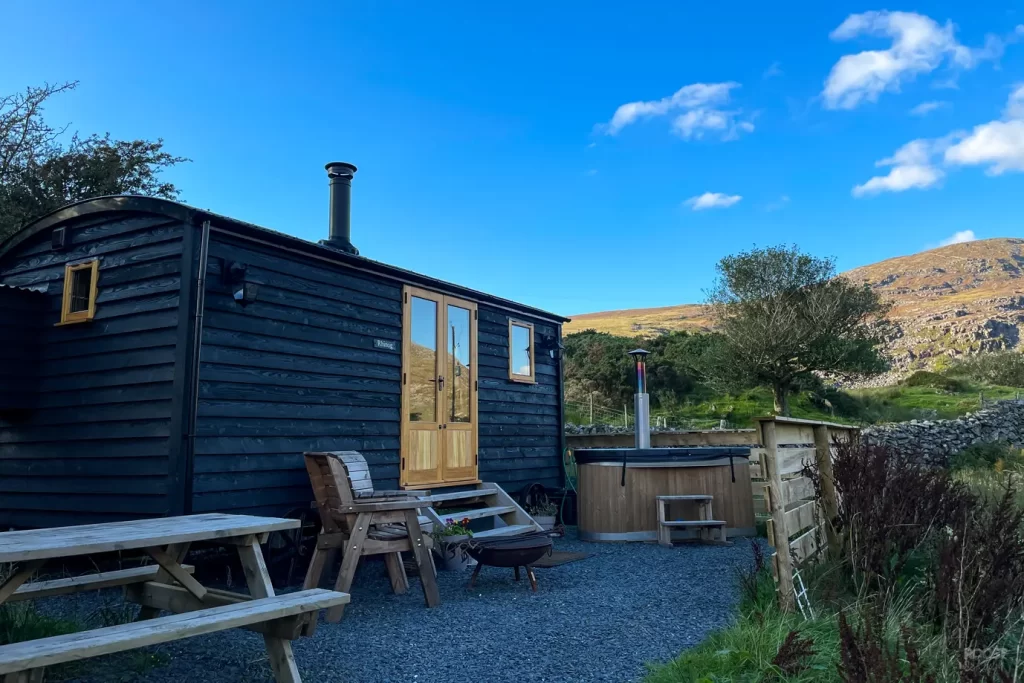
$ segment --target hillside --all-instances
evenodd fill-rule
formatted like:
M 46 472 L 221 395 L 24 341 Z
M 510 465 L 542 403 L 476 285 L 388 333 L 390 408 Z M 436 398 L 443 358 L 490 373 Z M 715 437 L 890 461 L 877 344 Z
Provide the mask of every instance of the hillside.
M 939 358 L 1017 347 L 1024 318 L 1024 239 L 996 238 L 946 246 L 857 268 L 842 274 L 853 281 L 869 283 L 894 305 L 889 317 L 893 325 L 893 333 L 886 346 L 894 361 L 894 375 L 904 374 L 909 370 L 932 366 Z M 566 333 L 592 329 L 623 335 L 655 335 L 671 330 L 707 330 L 709 323 L 699 303 L 659 308 L 624 310 L 578 315 L 565 328 Z

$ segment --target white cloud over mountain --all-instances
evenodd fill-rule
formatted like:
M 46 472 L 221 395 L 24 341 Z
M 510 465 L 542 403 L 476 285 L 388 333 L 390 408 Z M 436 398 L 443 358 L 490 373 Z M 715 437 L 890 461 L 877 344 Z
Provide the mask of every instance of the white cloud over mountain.
M 941 241 L 939 246 L 947 246 L 949 245 L 975 241 L 977 238 L 973 230 L 966 230 L 962 231 L 958 231 L 951 236 Z

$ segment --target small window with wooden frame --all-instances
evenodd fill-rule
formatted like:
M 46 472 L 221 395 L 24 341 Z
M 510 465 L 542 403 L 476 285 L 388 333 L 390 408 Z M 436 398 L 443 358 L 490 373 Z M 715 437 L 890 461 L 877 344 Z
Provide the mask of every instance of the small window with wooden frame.
M 64 325 L 91 321 L 95 315 L 96 307 L 99 260 L 93 260 L 88 262 L 66 265 L 65 274 L 60 325 Z
M 509 324 L 509 379 L 516 382 L 535 383 L 535 362 L 534 339 L 534 324 L 510 319 Z

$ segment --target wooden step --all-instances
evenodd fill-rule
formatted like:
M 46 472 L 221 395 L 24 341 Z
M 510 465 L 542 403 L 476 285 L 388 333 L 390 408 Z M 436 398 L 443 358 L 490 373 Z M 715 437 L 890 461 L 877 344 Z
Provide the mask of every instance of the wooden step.
M 507 526 L 499 527 L 489 530 L 478 532 L 474 532 L 473 537 L 477 539 L 491 538 L 501 536 L 512 536 L 536 530 L 533 525 L 509 525 Z
M 668 521 L 660 522 L 661 526 L 676 527 L 723 527 L 727 524 L 725 521 L 715 520 L 678 520 L 676 521 Z
M 312 589 L 278 596 L 244 601 L 239 603 L 81 632 L 0 646 L 0 675 L 39 668 L 128 650 L 219 631 L 262 623 L 275 619 L 297 615 L 347 603 L 349 594 L 321 589 Z
M 488 488 L 429 495 L 420 499 L 428 501 L 432 504 L 443 502 L 467 500 L 496 494 L 496 489 Z
M 714 496 L 705 494 L 685 494 L 683 495 L 662 495 L 656 496 L 657 500 L 668 501 L 712 501 Z
M 502 515 L 516 511 L 518 507 L 512 506 L 498 506 L 494 507 L 490 507 L 454 512 L 450 514 L 442 513 L 438 513 L 442 520 L 449 518 L 456 520 L 460 520 L 465 518 L 476 519 Z

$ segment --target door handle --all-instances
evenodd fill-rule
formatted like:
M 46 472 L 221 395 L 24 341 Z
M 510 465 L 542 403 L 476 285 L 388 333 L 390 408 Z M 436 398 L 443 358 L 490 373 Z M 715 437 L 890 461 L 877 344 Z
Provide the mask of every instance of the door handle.
M 439 390 L 443 391 L 444 385 L 444 377 L 439 375 L 438 380 L 438 384 Z

